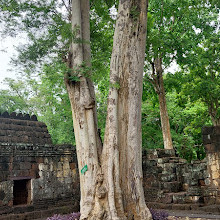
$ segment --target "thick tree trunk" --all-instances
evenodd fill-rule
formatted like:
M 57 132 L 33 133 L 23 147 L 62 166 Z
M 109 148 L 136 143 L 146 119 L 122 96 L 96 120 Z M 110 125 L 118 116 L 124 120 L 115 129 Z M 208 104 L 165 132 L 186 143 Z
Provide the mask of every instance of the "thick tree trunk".
M 113 218 L 118 217 L 123 218 L 125 214 L 127 219 L 150 219 L 151 216 L 145 203 L 142 182 L 142 158 L 141 154 L 142 150 L 141 133 L 141 108 L 143 71 L 145 50 L 147 0 L 134 0 L 132 1 L 121 1 L 119 6 L 118 17 L 116 25 L 110 71 L 110 83 L 111 87 L 109 92 L 108 107 L 108 112 L 106 124 L 105 137 L 103 152 L 103 170 L 107 171 L 106 180 L 108 187 L 108 198 L 110 206 L 110 211 Z
M 163 137 L 164 147 L 166 149 L 173 149 L 171 134 L 170 127 L 169 118 L 167 108 L 165 91 L 164 87 L 163 76 L 162 59 L 160 58 L 156 58 L 152 66 L 153 70 L 153 74 L 155 75 L 153 78 L 153 83 L 155 90 L 158 95 L 160 111 L 161 125 Z
M 82 43 L 73 41 L 70 52 L 71 54 L 71 60 L 69 65 L 72 69 L 72 73 L 66 77 L 66 85 L 71 104 L 75 138 L 76 142 L 77 154 L 79 171 L 81 171 L 83 167 L 87 166 L 88 171 L 83 174 L 80 173 L 81 199 L 80 204 L 81 209 L 80 211 L 82 215 L 80 219 L 87 219 L 93 209 L 93 205 L 96 192 L 97 177 L 100 172 L 99 156 L 98 154 L 101 150 L 101 143 L 99 139 L 97 127 L 96 107 L 95 105 L 94 88 L 91 81 L 81 74 L 82 64 L 86 64 L 90 67 L 90 46 L 88 42 L 90 41 L 89 16 L 89 1 L 85 0 L 72 0 L 72 29 L 77 33 L 75 37 L 77 39 L 81 39 Z M 79 81 L 70 80 L 72 75 L 78 77 Z
M 146 32 L 147 0 L 121 0 L 119 5 L 118 18 L 116 24 L 113 49 L 110 70 L 110 86 L 104 145 L 102 150 L 101 142 L 98 135 L 94 90 L 93 84 L 89 79 L 82 75 L 80 70 L 83 62 L 90 66 L 89 27 L 89 0 L 73 0 L 72 11 L 72 22 L 73 30 L 77 30 L 77 34 L 76 38 L 82 39 L 81 43 L 72 43 L 71 50 L 72 58 L 69 65 L 72 69 L 72 73 L 66 77 L 66 85 L 71 103 L 79 169 L 80 171 L 84 168 L 84 174 L 80 173 L 81 199 L 80 205 L 81 219 L 96 220 L 120 220 L 124 219 L 151 220 L 151 215 L 145 203 L 142 182 L 141 131 L 141 107 L 142 85 Z M 73 75 L 79 77 L 79 81 L 71 81 Z

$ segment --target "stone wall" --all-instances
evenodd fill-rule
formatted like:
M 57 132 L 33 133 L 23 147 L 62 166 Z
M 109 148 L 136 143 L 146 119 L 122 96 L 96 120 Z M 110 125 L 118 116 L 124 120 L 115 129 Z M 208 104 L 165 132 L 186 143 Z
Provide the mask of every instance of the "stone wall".
M 205 148 L 206 152 L 207 164 L 208 165 L 207 169 L 210 174 L 210 178 L 209 182 L 210 186 L 207 192 L 207 198 L 209 203 L 216 204 L 220 204 L 220 126 L 216 126 L 214 127 L 204 127 L 203 130 L 203 141 Z
M 45 124 L 41 122 L 38 122 L 36 116 L 31 116 L 31 118 L 28 114 L 24 115 L 20 114 L 16 115 L 17 114 L 13 113 L 10 115 L 6 112 L 1 115 L 0 116 L 0 143 L 20 143 L 39 144 L 43 145 L 52 144 L 51 138 L 49 133 Z
M 0 219 L 32 219 L 50 216 L 55 213 L 66 213 L 79 210 L 79 181 L 76 156 L 75 147 L 70 145 L 65 145 L 55 146 L 50 143 L 52 143 L 45 124 L 37 121 L 36 117 L 34 117 L 12 114 L 3 113 L 5 114 L 0 116 Z
M 205 210 L 207 207 L 210 209 L 216 206 L 215 211 L 219 212 L 220 198 L 220 126 L 214 127 L 203 127 L 203 141 L 206 151 L 206 158 L 201 161 L 193 161 L 190 163 L 183 159 L 176 157 L 174 150 L 165 150 L 161 149 L 144 151 L 143 156 L 143 160 L 144 188 L 146 200 L 150 207 L 174 209 L 201 209 Z
M 79 210 L 79 182 L 76 156 L 74 147 L 68 145 L 56 146 L 47 146 L 49 147 L 39 146 L 22 145 L 17 146 L 12 144 L 8 145 L 4 145 L 0 144 L 0 165 L 1 169 L 0 176 L 0 219 L 5 219 L 5 215 L 10 213 L 19 214 L 28 211 L 39 217 L 51 216 L 56 210 L 51 210 L 51 213 L 42 211 L 50 209 L 54 207 L 59 207 L 57 212 L 64 213 L 68 205 L 68 212 L 77 211 Z M 13 186 L 17 180 L 25 180 L 29 180 L 30 187 L 28 193 L 27 203 L 23 204 L 18 207 L 13 204 L 14 202 Z M 60 207 L 64 206 L 64 212 Z M 30 219 L 34 219 L 31 216 Z
M 176 156 L 174 150 L 169 150 L 157 149 L 155 150 L 148 150 L 144 151 L 143 156 L 143 165 L 144 185 L 145 197 L 147 202 L 150 207 L 162 208 L 177 209 L 191 209 L 197 207 L 203 206 L 207 200 L 204 200 L 206 189 L 209 185 L 209 181 L 210 175 L 207 169 L 207 160 L 199 161 L 194 161 L 191 163 L 189 163 L 185 160 Z

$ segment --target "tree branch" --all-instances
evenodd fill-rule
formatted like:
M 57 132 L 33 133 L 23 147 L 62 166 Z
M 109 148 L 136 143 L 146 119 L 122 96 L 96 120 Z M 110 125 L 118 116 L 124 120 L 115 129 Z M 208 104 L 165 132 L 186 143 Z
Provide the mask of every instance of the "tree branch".
M 62 0 L 63 3 L 67 11 L 70 12 L 70 10 L 67 6 L 64 0 Z

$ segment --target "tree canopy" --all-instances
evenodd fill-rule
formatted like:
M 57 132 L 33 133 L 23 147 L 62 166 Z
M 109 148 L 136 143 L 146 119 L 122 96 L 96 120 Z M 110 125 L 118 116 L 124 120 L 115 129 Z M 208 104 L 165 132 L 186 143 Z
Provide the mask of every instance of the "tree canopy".
M 218 124 L 219 116 L 219 22 L 219 1 L 155 1 L 149 1 L 148 18 L 148 30 L 146 52 L 146 64 L 145 72 L 151 73 L 151 63 L 154 58 L 161 56 L 164 70 L 174 60 L 180 65 L 181 71 L 174 73 L 164 73 L 164 80 L 171 131 L 174 144 L 179 153 L 185 157 L 184 152 L 189 148 L 192 153 L 189 157 L 194 158 L 198 157 L 197 150 L 201 143 L 201 129 L 203 125 Z M 2 27 L 1 36 L 25 34 L 28 40 L 26 44 L 18 47 L 19 54 L 18 58 L 13 58 L 14 68 L 22 72 L 22 80 L 18 81 L 7 80 L 9 90 L 1 90 L 0 103 L 1 112 L 6 111 L 19 111 L 37 114 L 40 119 L 46 122 L 55 144 L 66 142 L 74 143 L 70 107 L 66 90 L 63 81 L 64 73 L 69 71 L 65 63 L 69 59 L 68 53 L 71 36 L 76 42 L 75 33 L 71 31 L 70 16 L 71 6 L 70 1 L 25 1 L 0 1 L 0 10 Z M 109 69 L 113 40 L 113 35 L 115 23 L 115 17 L 109 12 L 112 7 L 117 8 L 118 1 L 93 0 L 90 5 L 91 9 L 90 15 L 92 64 L 92 78 L 95 83 L 97 94 L 99 127 L 101 128 L 101 134 L 103 138 L 107 104 L 107 97 L 109 85 Z M 147 148 L 163 147 L 158 100 L 153 88 L 147 81 L 149 74 L 146 74 L 146 80 L 144 86 L 142 113 L 143 146 Z M 68 128 L 68 132 L 63 132 L 63 128 Z

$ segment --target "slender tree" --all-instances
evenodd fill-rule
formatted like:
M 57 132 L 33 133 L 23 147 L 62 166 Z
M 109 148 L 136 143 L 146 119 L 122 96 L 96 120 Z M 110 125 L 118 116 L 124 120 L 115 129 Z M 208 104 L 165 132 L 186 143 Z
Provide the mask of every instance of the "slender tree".
M 170 125 L 167 107 L 166 99 L 166 95 L 164 85 L 163 74 L 164 70 L 162 66 L 162 57 L 158 57 L 160 58 L 155 58 L 153 62 L 151 62 L 152 70 L 152 72 L 149 79 L 152 84 L 153 84 L 155 92 L 157 93 L 159 102 L 160 113 L 161 127 L 163 136 L 164 148 L 167 149 L 173 149 L 173 146 L 171 134 Z

